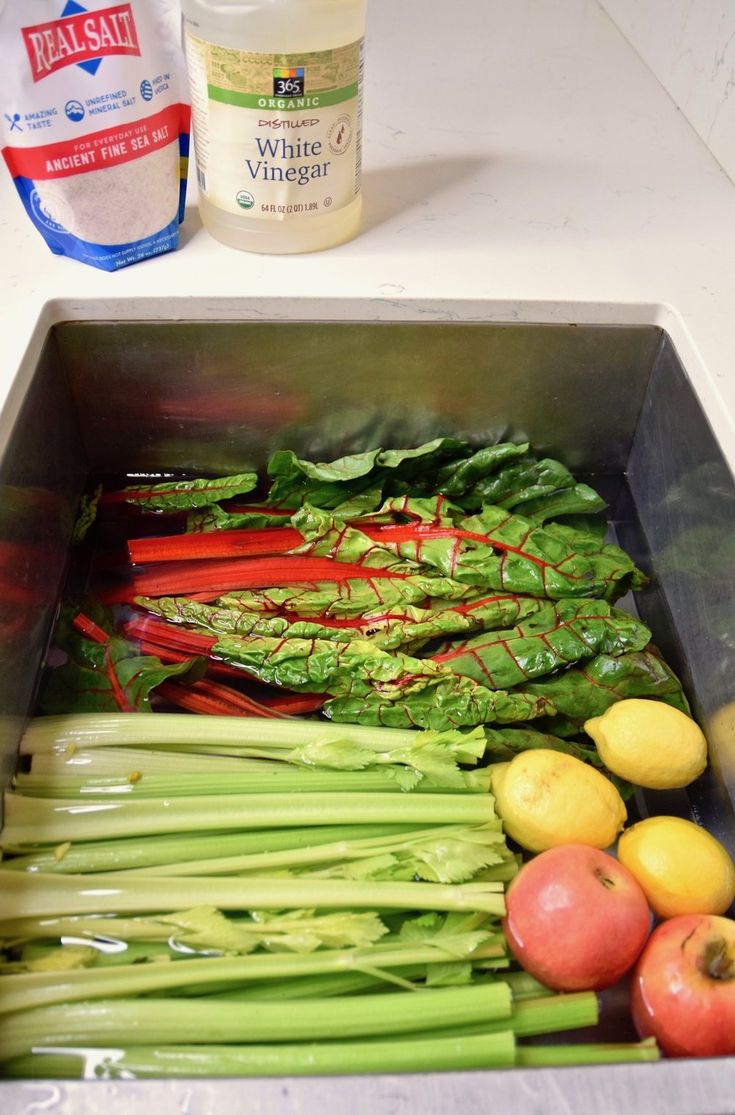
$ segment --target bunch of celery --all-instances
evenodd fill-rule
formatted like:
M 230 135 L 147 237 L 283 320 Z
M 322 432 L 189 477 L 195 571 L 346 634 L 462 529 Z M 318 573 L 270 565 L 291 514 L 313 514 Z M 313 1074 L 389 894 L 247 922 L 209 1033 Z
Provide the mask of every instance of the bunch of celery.
M 501 927 L 504 886 L 519 864 L 506 845 L 482 768 L 484 733 L 420 733 L 291 721 L 142 715 L 39 718 L 28 726 L 21 745 L 21 768 L 6 798 L 0 881 L 4 897 L 0 934 L 0 1072 L 7 1076 L 145 1077 L 149 1076 L 409 1071 L 655 1058 L 653 1045 L 527 1045 L 523 1039 L 594 1025 L 599 1009 L 594 994 L 553 995 L 511 967 Z

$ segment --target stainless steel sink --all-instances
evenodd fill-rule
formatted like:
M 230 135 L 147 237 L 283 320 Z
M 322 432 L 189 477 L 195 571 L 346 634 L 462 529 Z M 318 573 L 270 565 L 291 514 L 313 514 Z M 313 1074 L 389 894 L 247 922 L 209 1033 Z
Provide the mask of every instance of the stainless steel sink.
M 19 735 L 30 711 L 58 599 L 78 500 L 87 476 L 186 470 L 218 473 L 261 464 L 274 448 L 285 445 L 321 460 L 373 445 L 410 445 L 444 433 L 486 442 L 501 437 L 528 438 L 536 449 L 561 458 L 606 494 L 617 539 L 652 573 L 651 585 L 635 603 L 680 677 L 710 740 L 711 767 L 689 791 L 641 797 L 640 808 L 694 816 L 735 852 L 735 599 L 731 573 L 735 551 L 735 483 L 669 338 L 654 326 L 555 326 L 464 322 L 196 321 L 73 321 L 51 328 L 18 418 L 0 452 L 0 763 L 5 781 L 13 769 Z M 44 1110 L 84 1115 L 114 1106 L 126 1112 L 203 1113 L 242 1109 L 255 1113 L 370 1111 L 374 1115 L 489 1111 L 687 1115 L 720 1115 L 735 1111 L 735 1059 L 582 1069 L 516 1070 L 412 1076 L 315 1079 L 0 1084 L 0 1107 L 5 1113 Z

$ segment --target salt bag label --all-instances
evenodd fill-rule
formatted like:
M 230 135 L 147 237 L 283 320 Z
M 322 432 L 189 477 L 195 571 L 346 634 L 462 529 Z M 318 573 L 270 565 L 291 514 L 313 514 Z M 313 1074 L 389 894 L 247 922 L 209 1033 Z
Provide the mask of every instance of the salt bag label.
M 217 207 L 230 213 L 271 220 L 324 214 L 349 205 L 360 191 L 363 40 L 337 48 L 300 54 L 263 54 L 222 47 L 197 38 L 187 30 L 184 39 L 189 72 L 198 184 L 202 193 Z
M 7 59 L 11 85 L 2 96 L 3 156 L 28 215 L 54 254 L 65 255 L 108 271 L 175 249 L 184 209 L 189 135 L 189 115 L 178 21 L 167 0 L 98 4 L 43 0 L 32 5 L 33 24 L 25 4 L 0 7 L 0 47 Z
M 141 55 L 132 8 L 128 3 L 91 14 L 83 9 L 77 14 L 70 14 L 63 18 L 21 29 L 30 63 L 33 80 L 38 81 L 49 74 L 72 63 L 93 62 L 100 58 L 116 54 Z

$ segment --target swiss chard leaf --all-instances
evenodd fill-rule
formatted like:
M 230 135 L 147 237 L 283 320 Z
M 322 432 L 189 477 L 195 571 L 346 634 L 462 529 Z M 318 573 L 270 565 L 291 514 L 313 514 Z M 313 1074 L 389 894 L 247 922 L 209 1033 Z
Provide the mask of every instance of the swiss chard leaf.
M 243 529 L 261 529 L 267 527 L 278 527 L 289 520 L 282 514 L 264 504 L 254 504 L 246 510 L 227 510 L 218 504 L 208 504 L 191 512 L 187 517 L 187 531 L 191 533 Z
M 258 529 L 282 525 L 289 522 L 287 512 L 289 503 L 285 502 L 277 507 L 267 503 L 255 503 L 245 508 L 231 507 L 228 511 L 216 504 L 191 513 L 187 519 L 187 531 L 198 532 L 225 530 Z M 380 506 L 382 499 L 382 489 L 379 485 L 358 491 L 330 508 L 331 512 L 335 519 L 350 520 L 373 512 Z M 340 488 L 338 496 L 343 494 Z M 314 491 L 313 496 L 320 495 Z
M 98 485 L 92 494 L 83 494 L 80 501 L 80 506 L 77 519 L 75 523 L 71 540 L 73 544 L 78 544 L 85 538 L 96 519 L 99 502 L 102 492 L 102 485 Z
M 613 599 L 646 582 L 644 576 L 621 548 L 602 541 L 598 535 L 553 522 L 543 526 L 496 506 L 484 506 L 478 515 L 457 520 L 457 509 L 437 497 L 432 500 L 397 499 L 387 501 L 380 508 L 413 520 L 403 525 L 361 531 L 359 521 L 347 525 L 313 506 L 304 506 L 292 521 L 304 540 L 295 552 L 331 557 L 339 561 L 359 563 L 374 568 L 386 568 L 409 575 L 438 575 L 475 586 L 475 591 L 491 590 L 552 599 L 578 596 Z
M 472 490 L 469 501 L 465 496 L 465 502 L 479 509 L 485 504 L 501 506 L 507 509 L 516 508 L 527 501 L 550 495 L 556 492 L 573 486 L 574 480 L 571 474 L 560 462 L 550 459 L 539 461 L 530 455 L 503 467 L 497 474 L 479 481 Z
M 125 501 L 139 507 L 146 512 L 164 512 L 188 510 L 207 506 L 252 491 L 257 485 L 257 473 L 247 472 L 217 479 L 199 478 L 185 480 L 173 479 L 151 485 L 132 485 L 122 489 L 121 496 Z
M 438 723 L 414 721 L 415 725 L 441 731 L 456 727 L 472 726 L 493 719 L 507 720 L 528 719 L 551 710 L 525 697 L 500 691 L 492 692 L 432 661 L 419 659 L 398 652 L 388 653 L 362 639 L 340 644 L 314 639 L 280 639 L 221 636 L 212 649 L 213 654 L 243 669 L 263 682 L 298 691 L 325 693 L 367 703 L 373 701 L 399 708 L 434 702 L 440 715 Z M 451 706 L 458 715 L 462 705 L 472 712 L 472 720 L 465 716 L 454 721 L 446 714 Z
M 380 501 L 379 493 L 403 491 L 420 476 L 432 476 L 442 461 L 467 451 L 464 442 L 449 438 L 438 438 L 412 449 L 385 450 L 380 448 L 339 458 L 331 462 L 316 462 L 300 459 L 292 451 L 282 450 L 272 454 L 268 464 L 268 473 L 272 480 L 267 503 L 295 508 L 307 501 L 320 508 L 333 509 L 369 492 L 378 497 L 372 507 L 363 506 L 362 510 L 373 510 Z
M 278 507 L 297 508 L 307 501 L 326 509 L 333 509 L 344 502 L 349 495 L 353 496 L 368 489 L 374 490 L 372 474 L 380 450 L 376 449 L 365 453 L 348 456 L 329 463 L 321 464 L 299 459 L 291 450 L 279 450 L 272 455 L 268 463 L 268 474 L 271 478 L 271 483 L 267 496 L 267 504 Z
M 372 472 L 381 452 L 380 448 L 339 458 L 331 462 L 317 462 L 301 459 L 291 450 L 279 450 L 272 454 L 268 463 L 268 475 L 272 477 L 302 478 L 306 480 L 331 483 L 338 482 L 342 483 L 362 478 Z
M 432 608 L 420 608 L 407 605 L 365 612 L 349 626 L 330 626 L 328 622 L 287 614 L 253 609 L 231 601 L 228 606 L 205 603 L 186 597 L 138 597 L 135 602 L 150 612 L 173 622 L 184 623 L 199 631 L 238 635 L 255 635 L 294 638 L 319 638 L 341 642 L 357 638 L 366 639 L 385 650 L 404 649 L 414 651 L 428 641 L 440 637 L 501 627 L 530 615 L 544 605 L 533 598 L 504 595 L 471 600 L 465 605 L 439 605 Z
M 387 548 L 353 525 L 337 519 L 333 514 L 307 504 L 292 516 L 292 524 L 304 539 L 303 543 L 293 548 L 290 553 L 329 557 L 337 561 L 355 563 L 376 569 L 389 568 L 397 571 L 404 567 L 407 572 L 420 572 L 417 562 L 410 559 L 406 562 L 396 561 L 396 548 Z
M 445 465 L 439 472 L 432 490 L 446 495 L 466 507 L 473 509 L 481 504 L 482 500 L 475 500 L 471 494 L 477 485 L 487 478 L 496 474 L 506 463 L 525 457 L 529 449 L 529 443 L 501 442 L 481 448 L 468 457 L 455 460 Z M 469 504 L 466 497 L 469 494 Z
M 514 692 L 493 691 L 430 661 L 418 659 L 398 652 L 388 654 L 363 639 L 344 644 L 317 640 L 221 636 L 213 646 L 212 653 L 266 683 L 301 692 L 329 693 L 338 698 L 324 705 L 324 712 L 334 720 L 406 727 L 422 727 L 440 731 L 461 727 L 470 727 L 490 721 L 505 722 L 530 719 L 554 712 L 550 702 Z
M 449 578 L 416 574 L 400 578 L 334 582 L 320 582 L 257 590 L 230 591 L 219 597 L 219 603 L 226 607 L 244 607 L 276 612 L 282 609 L 306 617 L 311 616 L 358 617 L 365 613 L 382 612 L 401 606 L 426 603 L 429 598 L 456 601 L 476 598 L 477 590 L 470 585 L 464 585 Z
M 643 651 L 626 653 L 617 657 L 601 654 L 581 666 L 569 668 L 552 677 L 538 680 L 522 687 L 528 695 L 544 697 L 554 705 L 556 715 L 566 722 L 565 731 L 580 731 L 584 720 L 601 714 L 618 700 L 631 697 L 660 699 L 688 713 L 689 707 L 680 682 L 669 666 L 650 647 Z M 549 730 L 554 731 L 554 720 L 549 724 Z
M 226 607 L 205 603 L 186 597 L 136 597 L 135 602 L 149 612 L 172 622 L 184 623 L 195 631 L 227 635 L 300 638 L 318 638 L 336 641 L 346 641 L 359 633 L 359 629 L 352 630 L 339 627 L 330 627 L 317 621 L 232 606 Z
M 67 662 L 51 671 L 41 694 L 40 707 L 43 714 L 60 714 L 70 712 L 115 711 L 150 711 L 150 693 L 162 682 L 174 677 L 196 681 L 204 672 L 205 664 L 199 660 L 164 665 L 156 656 L 139 656 L 132 645 L 123 639 L 113 638 L 104 646 L 91 645 L 81 661 L 69 658 Z
M 492 691 L 458 675 L 452 679 L 426 680 L 407 689 L 386 693 L 378 688 L 361 697 L 346 696 L 329 699 L 323 707 L 323 713 L 335 722 L 367 724 L 377 726 L 408 728 L 427 728 L 440 731 L 489 723 L 511 723 L 552 714 L 553 706 L 543 698 L 528 700 L 531 695 L 510 691 Z
M 214 645 L 211 652 L 228 662 L 242 666 L 247 672 L 265 682 L 298 691 L 366 695 L 377 685 L 386 690 L 402 688 L 407 684 L 417 684 L 422 680 L 441 679 L 451 675 L 448 670 L 433 663 L 409 657 L 399 652 L 388 653 L 364 640 L 357 640 L 344 644 L 315 639 L 291 639 L 227 636 L 222 635 Z
M 539 460 L 528 452 L 528 443 L 515 444 L 507 442 L 483 448 L 467 459 L 454 462 L 443 469 L 433 490 L 451 497 L 458 505 L 469 511 L 479 511 L 485 503 L 518 511 L 536 524 L 561 516 L 596 513 L 604 509 L 605 501 L 589 486 L 577 483 L 567 468 L 560 462 L 549 457 Z
M 586 745 L 526 726 L 503 728 L 485 728 L 486 744 L 486 755 L 493 763 L 509 760 L 515 755 L 527 750 L 536 749 L 555 750 L 564 752 L 598 767 L 602 767 L 603 763 L 594 747 Z
M 493 689 L 507 689 L 600 653 L 619 655 L 627 651 L 644 649 L 650 639 L 650 630 L 632 615 L 612 607 L 603 601 L 585 601 L 563 600 L 553 605 L 549 604 L 512 629 L 492 632 L 463 641 L 457 647 L 433 656 L 434 660 Z
M 493 630 L 531 615 L 542 606 L 542 602 L 532 598 L 509 594 L 473 598 L 457 604 L 438 602 L 432 607 L 422 608 L 408 606 L 391 608 L 390 612 L 374 611 L 363 614 L 363 634 L 385 649 L 403 647 L 414 651 L 430 640 L 476 631 Z
M 90 600 L 85 603 L 84 611 L 109 638 L 105 643 L 96 642 L 84 636 L 72 624 L 76 609 L 65 609 L 56 630 L 56 647 L 65 655 L 65 662 L 49 670 L 40 697 L 40 710 L 46 714 L 92 711 L 150 711 L 150 693 L 162 682 L 173 677 L 196 681 L 206 671 L 206 662 L 199 658 L 166 665 L 154 656 L 141 656 L 133 644 L 113 634 L 113 624 L 105 610 Z
M 626 780 L 615 775 L 607 769 L 594 746 L 575 739 L 568 739 L 545 732 L 524 728 L 485 729 L 487 740 L 487 754 L 493 762 L 500 762 L 509 760 L 522 751 L 537 748 L 559 751 L 570 755 L 599 769 L 616 787 L 624 800 L 628 800 L 635 791 L 635 786 Z
M 522 513 L 531 522 L 538 525 L 560 517 L 575 516 L 591 516 L 603 510 L 606 506 L 600 495 L 587 485 L 578 483 L 561 491 L 527 501 L 523 504 Z M 593 531 L 603 539 L 608 525 L 603 518 L 593 526 L 590 522 L 587 526 L 587 532 Z
M 460 581 L 484 577 L 485 583 L 510 591 L 554 599 L 575 596 L 597 597 L 612 600 L 645 583 L 645 578 L 625 552 L 615 545 L 602 542 L 596 535 L 553 523 L 540 527 L 519 515 L 509 514 L 501 508 L 485 506 L 481 513 L 462 522 L 462 529 L 480 536 L 483 540 L 471 549 L 454 568 L 452 575 Z

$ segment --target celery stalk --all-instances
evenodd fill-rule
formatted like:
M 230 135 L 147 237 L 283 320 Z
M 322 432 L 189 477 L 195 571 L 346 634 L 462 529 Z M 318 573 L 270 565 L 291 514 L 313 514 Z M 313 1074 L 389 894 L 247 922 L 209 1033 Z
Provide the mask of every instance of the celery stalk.
M 92 797 L 82 803 L 74 799 L 30 798 L 9 791 L 4 795 L 5 823 L 2 840 L 3 846 L 16 848 L 32 845 L 41 835 L 45 842 L 58 842 L 169 833 L 186 830 L 192 832 L 350 823 L 421 823 L 426 824 L 491 822 L 495 819 L 494 802 L 490 795 L 437 793 L 417 795 L 410 794 L 345 792 L 326 795 L 306 792 L 290 796 L 286 807 L 282 794 L 276 793 L 182 797 L 170 799 L 116 800 Z
M 544 995 L 536 999 L 530 999 L 514 1002 L 509 1023 L 505 1019 L 499 1024 L 491 1021 L 469 1022 L 452 1026 L 439 1026 L 433 1032 L 435 1037 L 448 1037 L 461 1034 L 468 1036 L 494 1032 L 509 1025 L 517 1037 L 527 1037 L 577 1029 L 595 1025 L 599 1020 L 599 1003 L 595 992 L 576 992 L 560 994 Z M 420 1031 L 404 1034 L 404 1040 L 409 1041 L 420 1036 Z
M 309 740 L 350 740 L 378 751 L 386 751 L 386 738 L 390 739 L 392 747 L 415 744 L 417 733 L 412 729 L 375 728 L 359 725 L 339 725 L 317 721 L 217 716 L 200 717 L 177 713 L 155 714 L 80 713 L 56 716 L 36 717 L 28 725 L 21 740 L 20 753 L 26 755 L 52 751 L 62 755 L 70 747 L 126 746 L 177 747 L 188 744 L 244 746 L 257 743 L 271 747 L 293 748 Z
M 246 985 L 207 995 L 210 1001 L 247 1001 L 258 999 L 277 1001 L 311 998 L 324 998 L 346 994 L 356 994 L 366 990 L 372 993 L 389 990 L 391 986 L 382 973 L 356 971 L 319 974 L 309 977 L 299 977 L 289 980 L 282 979 Z M 407 980 L 420 978 L 426 973 L 426 966 L 401 966 L 391 970 L 392 974 Z
M 542 996 L 552 996 L 554 992 L 542 984 L 534 977 L 521 969 L 503 974 L 504 981 L 508 983 L 512 992 L 514 1003 L 519 1003 L 522 999 L 533 998 L 538 998 Z
M 309 953 L 252 953 L 245 956 L 183 959 L 170 964 L 154 963 L 85 968 L 61 972 L 36 972 L 4 976 L 0 982 L 0 1013 L 9 1014 L 26 1008 L 123 996 L 171 991 L 177 989 L 219 985 L 219 990 L 227 990 L 237 985 L 307 976 L 423 965 L 441 964 L 482 954 L 490 946 L 502 955 L 505 951 L 501 934 L 493 935 L 485 929 L 484 933 L 466 932 L 438 935 L 430 941 L 395 940 L 374 943 L 370 948 L 324 949 Z M 168 939 L 173 933 L 169 923 L 159 939 Z M 108 923 L 110 936 L 114 934 L 116 923 L 111 919 Z M 79 927 L 75 936 L 84 936 L 84 930 Z
M 118 839 L 58 845 L 3 860 L 2 869 L 67 874 L 166 866 L 173 868 L 185 860 L 194 865 L 215 855 L 220 858 L 315 846 L 325 843 L 375 838 L 426 831 L 417 825 L 324 825 L 305 828 L 256 830 L 252 832 L 189 833 Z M 190 874 L 207 873 L 196 868 Z
M 368 859 L 381 852 L 389 853 L 394 856 L 400 853 L 410 854 L 413 848 L 430 847 L 438 842 L 445 846 L 450 842 L 471 841 L 475 847 L 487 848 L 490 855 L 499 857 L 506 853 L 504 836 L 492 826 L 478 826 L 466 827 L 445 825 L 399 837 L 392 835 L 365 840 L 347 840 L 297 849 L 258 853 L 248 856 L 230 857 L 180 863 L 125 872 L 125 877 L 161 875 L 173 876 L 197 874 L 202 875 L 260 874 L 266 875 L 284 870 L 301 870 Z M 517 869 L 513 863 L 511 877 Z
M 605 1064 L 656 1061 L 660 1059 L 660 1051 L 653 1038 L 638 1042 L 624 1043 L 575 1043 L 545 1046 L 540 1045 L 518 1046 L 516 1063 L 521 1067 L 559 1067 L 571 1065 Z
M 303 778 L 304 768 L 349 772 L 388 768 L 406 790 L 424 782 L 443 790 L 488 792 L 488 774 L 482 770 L 467 773 L 459 764 L 474 767 L 485 752 L 486 736 L 480 727 L 469 732 L 395 731 L 390 729 L 357 727 L 357 731 L 321 721 L 297 721 L 233 717 L 193 717 L 174 713 L 164 719 L 174 722 L 162 728 L 160 715 L 143 713 L 137 715 L 135 727 L 117 717 L 86 716 L 54 718 L 58 731 L 49 733 L 48 717 L 31 723 L 21 744 L 21 750 L 38 758 L 39 751 L 73 760 L 80 743 L 84 750 L 112 746 L 117 752 L 123 748 L 173 748 L 179 752 L 245 757 L 279 761 L 301 768 Z
M 70 774 L 55 775 L 19 774 L 14 781 L 15 790 L 27 796 L 43 798 L 100 797 L 110 795 L 137 798 L 231 794 L 313 792 L 406 792 L 400 780 L 406 768 L 389 765 L 376 769 L 352 771 L 325 770 L 279 763 L 272 765 L 266 760 L 255 760 L 256 768 L 218 773 L 188 772 L 183 770 L 174 774 L 141 774 L 135 757 L 128 760 L 129 773 L 116 776 L 81 777 Z M 490 771 L 484 769 L 461 772 L 465 792 L 489 793 Z M 423 778 L 411 787 L 412 792 L 446 792 L 447 788 L 428 778 Z M 452 792 L 463 792 L 461 787 L 453 785 Z
M 503 917 L 505 910 L 502 884 L 493 882 L 457 884 L 370 882 L 331 879 L 315 881 L 308 878 L 229 878 L 184 877 L 126 878 L 115 873 L 86 876 L 29 875 L 24 873 L 0 871 L 0 890 L 4 895 L 4 913 L 7 918 L 91 913 L 143 913 L 205 905 L 232 910 L 326 908 L 481 911 Z
M 117 776 L 135 771 L 142 774 L 213 773 L 236 773 L 253 769 L 283 769 L 283 760 L 253 759 L 220 755 L 203 755 L 184 753 L 172 750 L 158 750 L 142 748 L 94 747 L 87 748 L 70 745 L 64 753 L 46 752 L 37 752 L 32 755 L 30 769 L 33 775 L 45 776 L 82 775 L 94 777 Z
M 189 999 L 184 1010 L 180 999 L 120 999 L 34 1008 L 7 1015 L 0 1023 L 0 1062 L 26 1054 L 38 1047 L 124 1043 L 134 1033 L 137 1044 L 175 1044 L 201 1041 L 204 1035 L 207 1043 L 227 1043 L 312 1041 L 431 1031 L 437 1027 L 496 1021 L 511 1016 L 511 998 L 508 986 L 500 982 L 476 986 L 341 997 L 336 999 L 296 1001 L 285 1003 L 252 1000 L 246 1004 Z
M 57 1051 L 47 1050 L 30 1057 L 22 1057 L 3 1066 L 5 1074 L 10 1077 L 80 1078 L 97 1079 L 182 1077 L 322 1075 L 326 1074 L 427 1072 L 512 1067 L 515 1062 L 515 1039 L 510 1030 L 481 1037 L 438 1039 L 430 1037 L 408 1044 L 400 1038 L 374 1042 L 350 1041 L 268 1045 L 133 1046 L 104 1050 L 86 1049 Z

